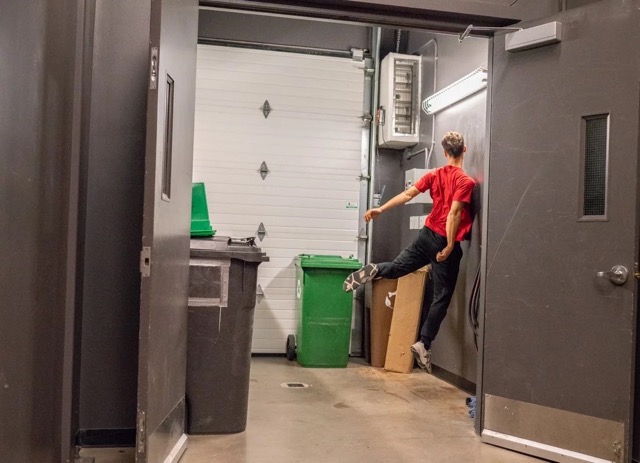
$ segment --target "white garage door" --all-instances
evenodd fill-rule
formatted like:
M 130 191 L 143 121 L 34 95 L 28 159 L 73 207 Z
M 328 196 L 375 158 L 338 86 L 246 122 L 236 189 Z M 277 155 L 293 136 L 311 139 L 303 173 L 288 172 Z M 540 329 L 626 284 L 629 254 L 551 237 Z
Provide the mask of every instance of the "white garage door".
M 364 75 L 350 59 L 258 50 L 198 45 L 198 55 L 194 165 L 194 182 L 204 182 L 212 225 L 219 235 L 238 237 L 257 236 L 261 223 L 266 233 L 262 241 L 256 240 L 271 259 L 259 267 L 258 282 L 263 292 L 256 307 L 253 341 L 253 353 L 283 353 L 287 334 L 295 333 L 296 320 L 293 258 L 301 253 L 357 256 L 361 158 L 363 134 L 362 119 Z M 261 108 L 266 99 L 272 109 L 266 118 Z M 263 180 L 260 170 L 263 163 L 269 171 Z

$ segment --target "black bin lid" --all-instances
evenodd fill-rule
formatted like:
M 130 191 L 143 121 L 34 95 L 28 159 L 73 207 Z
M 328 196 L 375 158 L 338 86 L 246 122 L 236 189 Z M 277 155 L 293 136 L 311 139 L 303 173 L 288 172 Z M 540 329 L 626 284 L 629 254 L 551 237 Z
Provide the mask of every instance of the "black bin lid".
M 211 237 L 190 239 L 190 256 L 200 258 L 219 258 L 238 259 L 250 262 L 268 262 L 269 259 L 266 253 L 262 252 L 260 247 L 256 246 L 255 237 L 241 238 L 233 238 L 226 236 L 216 236 Z

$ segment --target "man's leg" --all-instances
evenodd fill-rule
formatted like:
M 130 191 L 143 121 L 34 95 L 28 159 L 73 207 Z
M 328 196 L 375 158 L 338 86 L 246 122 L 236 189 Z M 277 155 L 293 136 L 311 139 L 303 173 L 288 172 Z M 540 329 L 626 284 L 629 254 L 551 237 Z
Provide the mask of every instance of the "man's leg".
M 445 262 L 437 262 L 435 255 L 431 262 L 432 266 L 430 274 L 433 293 L 431 303 L 423 317 L 424 321 L 421 328 L 420 340 L 410 347 L 419 366 L 431 374 L 431 343 L 435 338 L 442 322 L 446 315 L 456 284 L 462 252 L 460 245 L 456 243 L 454 249 Z M 428 235 L 430 246 L 436 248 L 438 252 L 446 246 L 446 238 L 431 231 Z
M 346 278 L 343 288 L 346 291 L 352 291 L 361 285 L 375 278 L 383 278 L 396 279 L 408 274 L 428 264 L 431 260 L 435 260 L 435 253 L 441 250 L 433 248 L 429 237 L 429 233 L 433 233 L 428 228 L 423 227 L 414 241 L 397 257 L 391 262 L 376 264 L 372 263 L 353 273 Z
M 421 328 L 420 339 L 423 343 L 426 349 L 429 350 L 433 341 L 436 337 L 440 328 L 441 324 L 445 317 L 455 289 L 457 281 L 462 253 L 459 243 L 457 243 L 453 251 L 446 261 L 442 262 L 433 262 L 431 274 L 434 294 L 426 319 Z

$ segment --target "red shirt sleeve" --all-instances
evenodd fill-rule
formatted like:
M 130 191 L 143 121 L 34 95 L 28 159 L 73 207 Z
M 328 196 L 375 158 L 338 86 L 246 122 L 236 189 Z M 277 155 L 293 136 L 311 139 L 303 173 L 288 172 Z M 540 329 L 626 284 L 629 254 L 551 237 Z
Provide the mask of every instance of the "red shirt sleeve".
M 453 201 L 457 201 L 464 202 L 468 204 L 471 204 L 472 194 L 474 189 L 475 183 L 471 178 L 467 177 L 461 177 L 458 181 L 456 187 L 453 197 Z
M 432 171 L 427 173 L 423 176 L 416 182 L 414 186 L 422 193 L 423 193 L 429 189 L 430 189 L 432 184 L 435 177 L 434 171 Z

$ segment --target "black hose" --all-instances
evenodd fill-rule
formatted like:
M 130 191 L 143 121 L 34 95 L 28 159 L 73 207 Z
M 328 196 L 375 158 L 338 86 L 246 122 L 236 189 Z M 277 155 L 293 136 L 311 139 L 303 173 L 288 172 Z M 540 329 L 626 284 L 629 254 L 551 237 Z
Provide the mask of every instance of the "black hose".
M 480 271 L 480 266 L 478 266 L 471 293 L 468 308 L 468 320 L 474 334 L 474 343 L 477 352 L 478 350 L 478 334 L 479 324 L 478 319 L 480 299 L 480 282 L 481 278 Z

